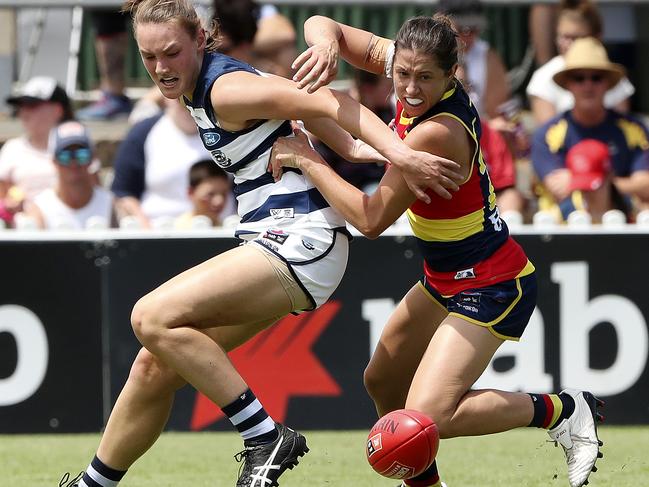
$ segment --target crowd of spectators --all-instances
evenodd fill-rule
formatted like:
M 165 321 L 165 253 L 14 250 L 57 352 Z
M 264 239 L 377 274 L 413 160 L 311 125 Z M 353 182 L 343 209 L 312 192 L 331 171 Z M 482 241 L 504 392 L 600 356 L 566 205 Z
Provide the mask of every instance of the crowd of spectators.
M 556 223 L 569 222 L 571 213 L 586 213 L 592 223 L 602 223 L 611 210 L 622 214 L 625 222 L 633 222 L 640 211 L 649 209 L 649 134 L 642 120 L 630 114 L 631 100 L 635 90 L 624 66 L 611 62 L 602 41 L 603 19 L 592 0 L 561 0 L 557 6 L 541 6 L 530 9 L 530 42 L 535 49 L 536 69 L 530 73 L 523 104 L 513 96 L 507 70 L 499 53 L 480 37 L 489 27 L 481 0 L 439 0 L 438 9 L 451 17 L 462 41 L 461 61 L 457 74 L 481 115 L 483 134 L 481 144 L 502 215 L 518 214 L 512 221 L 532 222 L 534 213 L 547 213 Z M 230 176 L 210 161 L 187 110 L 176 101 L 165 100 L 154 89 L 134 104 L 125 95 L 124 57 L 127 46 L 125 20 L 121 14 L 92 15 L 97 34 L 96 47 L 102 94 L 100 100 L 75 112 L 66 91 L 51 77 L 34 77 L 6 100 L 22 124 L 23 135 L 5 142 L 0 151 L 0 224 L 9 227 L 63 229 L 122 227 L 127 228 L 202 228 L 226 225 L 237 220 Z M 273 6 L 256 4 L 253 0 L 215 0 L 204 16 L 221 22 L 221 51 L 251 64 L 261 71 L 287 77 L 292 75 L 291 64 L 296 55 L 296 28 Z M 88 129 L 76 120 L 107 120 L 128 115 L 130 128 L 107 166 L 109 178 L 98 178 L 99 165 Z M 355 71 L 348 91 L 389 124 L 394 115 L 394 100 L 389 79 Z M 315 146 L 339 173 L 359 188 L 372 192 L 385 170 L 380 166 L 348 163 L 314 139 Z

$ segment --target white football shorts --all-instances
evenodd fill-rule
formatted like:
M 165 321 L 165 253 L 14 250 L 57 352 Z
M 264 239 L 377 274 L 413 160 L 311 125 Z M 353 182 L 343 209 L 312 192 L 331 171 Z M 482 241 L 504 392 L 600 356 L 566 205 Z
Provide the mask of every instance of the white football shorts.
M 306 307 L 297 303 L 302 300 L 291 298 L 297 307 L 296 312 L 317 308 L 326 302 L 341 282 L 347 264 L 349 249 L 349 240 L 346 234 L 340 231 L 326 228 L 291 229 L 269 228 L 247 243 L 255 246 L 279 259 L 285 263 L 294 281 L 308 298 L 309 306 Z M 291 292 L 283 282 L 285 288 L 290 297 Z

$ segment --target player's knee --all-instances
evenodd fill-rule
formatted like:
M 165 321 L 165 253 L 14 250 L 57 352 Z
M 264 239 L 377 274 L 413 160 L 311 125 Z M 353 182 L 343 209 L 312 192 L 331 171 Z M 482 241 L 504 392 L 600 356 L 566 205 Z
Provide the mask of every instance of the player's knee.
M 440 438 L 451 438 L 456 436 L 453 430 L 452 420 L 455 412 L 455 407 L 450 405 L 446 406 L 443 400 L 428 400 L 421 402 L 409 397 L 406 408 L 423 412 L 429 416 L 434 421 L 437 426 Z
M 151 391 L 155 394 L 161 394 L 167 392 L 174 392 L 186 383 L 175 371 L 162 362 L 159 358 L 152 354 L 147 349 L 141 349 L 132 366 L 129 375 L 129 380 L 137 383 L 140 389 Z
M 131 323 L 134 333 L 142 345 L 150 349 L 154 345 L 159 341 L 165 328 L 164 323 L 163 308 L 150 299 L 145 296 L 136 303 L 131 314 Z
M 385 375 L 380 373 L 380 371 L 370 365 L 364 370 L 363 380 L 366 390 L 374 402 L 385 407 L 391 407 L 393 404 L 395 395 L 401 397 L 400 391 L 399 391 L 386 379 Z
M 363 376 L 363 382 L 366 390 L 372 399 L 376 399 L 374 397 L 380 395 L 382 383 L 381 379 L 379 374 L 375 373 L 374 369 L 369 366 L 365 370 Z

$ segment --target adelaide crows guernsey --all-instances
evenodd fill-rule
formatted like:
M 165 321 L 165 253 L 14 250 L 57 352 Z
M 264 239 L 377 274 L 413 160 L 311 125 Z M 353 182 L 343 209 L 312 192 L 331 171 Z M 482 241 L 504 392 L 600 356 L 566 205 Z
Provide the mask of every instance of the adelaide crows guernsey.
M 429 190 L 427 194 L 431 197 L 431 204 L 417 200 L 407 211 L 407 216 L 424 258 L 424 269 L 427 282 L 445 296 L 450 296 L 467 289 L 482 287 L 529 274 L 535 270 L 520 246 L 510 237 L 506 223 L 499 217 L 495 194 L 479 144 L 481 129 L 478 113 L 460 83 L 456 82 L 455 86 L 445 92 L 441 100 L 423 115 L 415 118 L 408 118 L 403 112 L 403 106 L 398 102 L 394 129 L 402 139 L 421 122 L 440 117 L 450 117 L 461 123 L 472 140 L 475 148 L 468 177 L 452 195 L 452 199 L 446 200 Z
M 345 221 L 326 201 L 316 188 L 299 171 L 285 168 L 282 178 L 276 182 L 267 170 L 272 146 L 278 137 L 293 136 L 290 120 L 260 120 L 244 130 L 233 132 L 220 128 L 210 100 L 210 92 L 215 81 L 222 75 L 237 71 L 243 71 L 259 75 L 264 75 L 247 64 L 219 53 L 206 53 L 191 101 L 183 96 L 183 101 L 197 124 L 203 144 L 217 165 L 234 175 L 235 192 L 240 220 L 235 235 L 244 239 L 253 238 L 269 227 L 280 229 L 290 227 L 294 229 L 307 228 L 345 228 Z

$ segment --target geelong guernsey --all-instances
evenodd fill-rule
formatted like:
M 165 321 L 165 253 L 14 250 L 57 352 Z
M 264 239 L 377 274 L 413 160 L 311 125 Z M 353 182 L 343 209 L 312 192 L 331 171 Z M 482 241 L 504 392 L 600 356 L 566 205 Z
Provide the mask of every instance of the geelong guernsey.
M 203 144 L 217 164 L 226 171 L 234 175 L 235 193 L 238 204 L 238 213 L 241 219 L 235 235 L 244 239 L 253 238 L 269 227 L 283 229 L 290 227 L 294 229 L 307 228 L 345 228 L 345 221 L 326 201 L 316 188 L 298 171 L 285 168 L 282 178 L 276 183 L 267 169 L 273 143 L 280 137 L 293 136 L 290 120 L 259 120 L 249 128 L 235 132 L 228 131 L 219 127 L 210 99 L 211 87 L 221 75 L 237 71 L 243 71 L 259 75 L 264 75 L 247 64 L 219 53 L 205 53 L 203 64 L 191 101 L 184 97 L 184 102 L 196 122 Z

